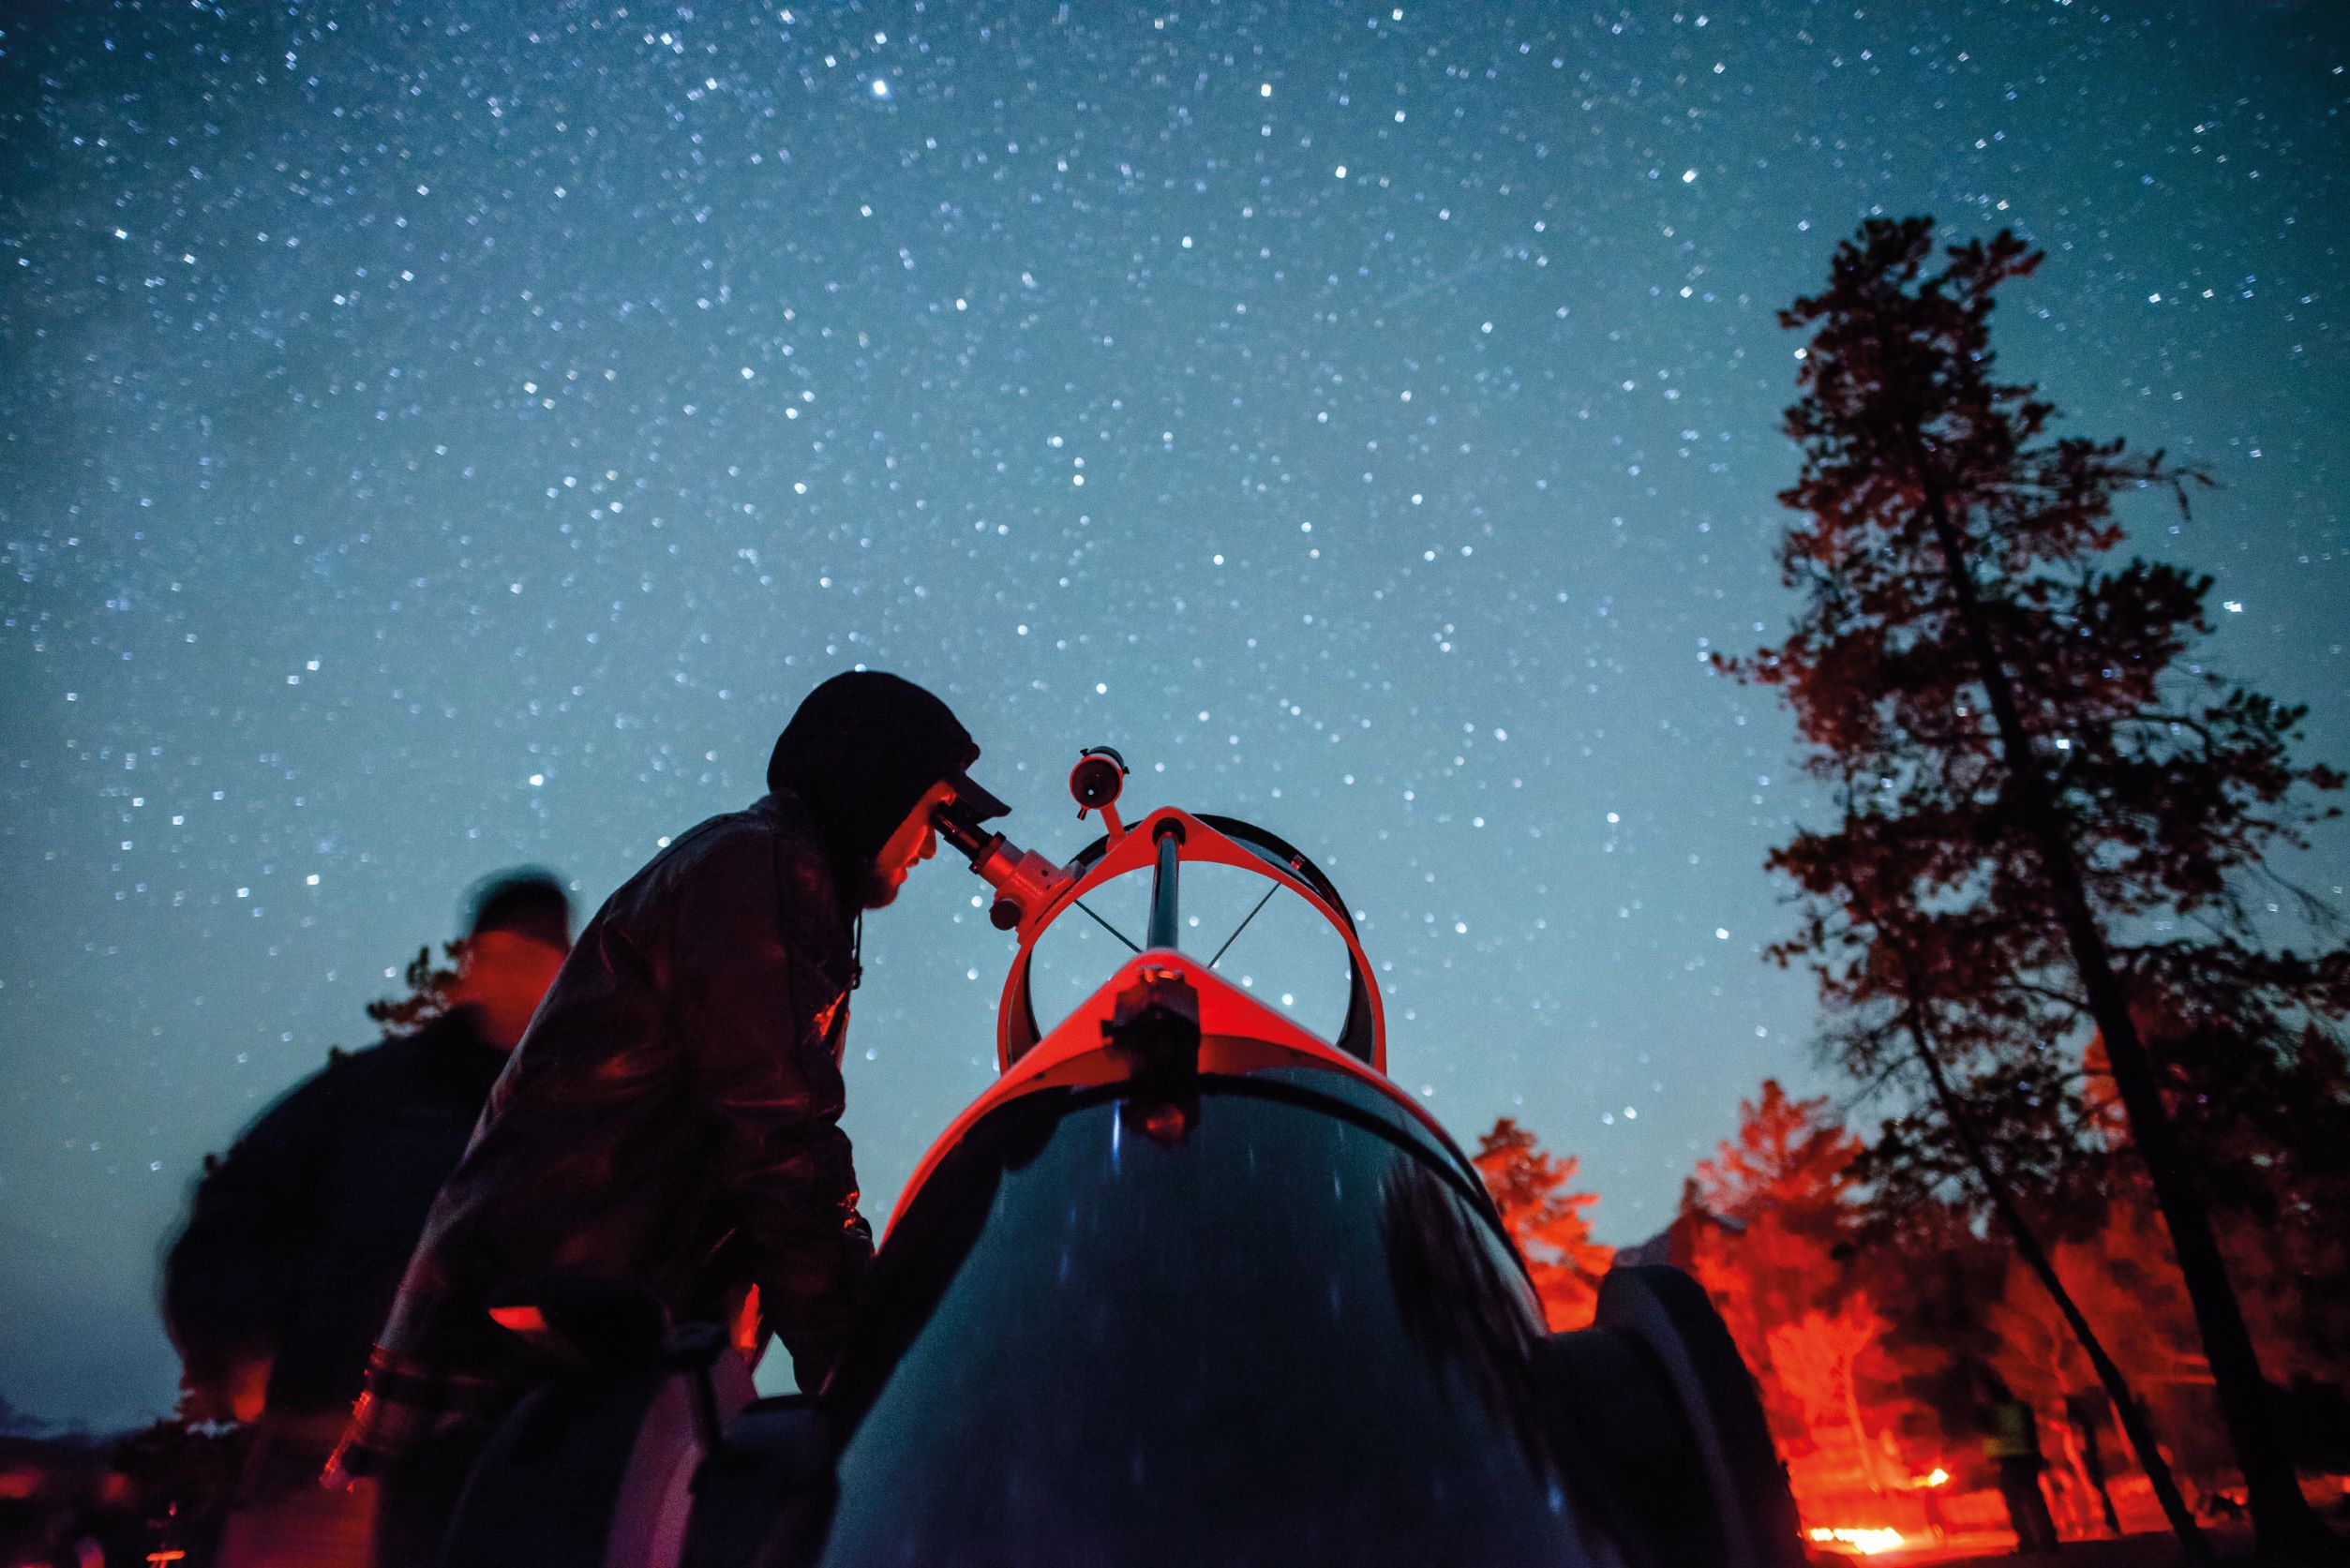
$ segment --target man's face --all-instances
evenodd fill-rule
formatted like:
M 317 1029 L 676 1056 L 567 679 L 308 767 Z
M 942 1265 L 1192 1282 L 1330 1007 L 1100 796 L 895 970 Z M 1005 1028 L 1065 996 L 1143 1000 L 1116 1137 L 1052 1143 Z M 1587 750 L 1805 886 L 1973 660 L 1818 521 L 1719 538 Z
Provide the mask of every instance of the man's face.
M 862 903 L 867 909 L 882 908 L 893 902 L 913 866 L 936 855 L 936 838 L 931 818 L 934 809 L 952 798 L 951 786 L 941 781 L 923 795 L 878 852 Z
M 475 1009 L 477 1026 L 485 1039 L 501 1050 L 513 1049 L 563 963 L 566 951 L 512 931 L 492 929 L 473 935 L 464 944 L 456 1000 Z

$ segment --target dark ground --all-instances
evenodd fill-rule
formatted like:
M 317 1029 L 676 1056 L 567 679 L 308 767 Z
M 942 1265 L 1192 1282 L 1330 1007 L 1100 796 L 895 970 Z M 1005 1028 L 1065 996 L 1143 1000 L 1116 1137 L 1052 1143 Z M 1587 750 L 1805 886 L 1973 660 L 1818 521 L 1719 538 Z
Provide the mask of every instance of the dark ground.
M 1846 1557 L 1842 1561 L 1904 1568 L 1971 1568 L 1975 1565 L 2008 1564 L 2063 1564 L 2067 1568 L 2180 1568 L 2186 1561 L 2176 1539 L 2166 1533 L 2140 1533 L 2118 1539 L 2068 1542 L 2059 1554 L 2020 1557 L 2012 1550 L 2012 1538 L 2003 1533 L 1954 1535 L 1941 1546 L 1897 1550 L 1868 1557 Z M 2207 1532 L 2223 1564 L 2255 1565 L 2251 1534 L 2239 1529 Z M 1836 1561 L 1822 1553 L 1821 1561 Z

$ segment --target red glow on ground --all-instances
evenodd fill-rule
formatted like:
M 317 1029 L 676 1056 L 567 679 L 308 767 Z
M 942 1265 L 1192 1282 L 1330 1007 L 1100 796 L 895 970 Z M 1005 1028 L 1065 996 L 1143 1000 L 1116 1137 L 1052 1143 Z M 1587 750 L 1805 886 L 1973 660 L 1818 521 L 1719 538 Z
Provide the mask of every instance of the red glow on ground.
M 1806 1532 L 1809 1540 L 1818 1545 L 1849 1548 L 1863 1555 L 1875 1555 L 1898 1549 L 1907 1543 L 1902 1531 L 1889 1527 L 1814 1527 Z

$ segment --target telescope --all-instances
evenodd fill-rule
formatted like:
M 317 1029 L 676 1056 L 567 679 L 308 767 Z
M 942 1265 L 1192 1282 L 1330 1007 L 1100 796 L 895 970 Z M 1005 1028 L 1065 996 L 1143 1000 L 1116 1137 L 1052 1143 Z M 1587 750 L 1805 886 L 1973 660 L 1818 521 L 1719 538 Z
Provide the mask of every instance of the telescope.
M 875 1258 L 856 1327 L 820 1391 L 762 1398 L 717 1325 L 666 1325 L 645 1300 L 591 1291 L 546 1315 L 579 1365 L 517 1406 L 478 1464 L 448 1544 L 448 1568 L 566 1561 L 647 1568 L 844 1568 L 871 1564 L 1553 1564 L 1570 1568 L 1797 1568 L 1805 1561 L 1794 1505 L 1750 1375 L 1701 1289 L 1667 1265 L 1617 1267 L 1603 1278 L 1592 1328 L 1551 1334 L 1527 1271 L 1472 1164 L 1430 1114 L 1387 1079 L 1381 993 L 1344 899 L 1303 852 L 1252 823 L 1168 806 L 1122 820 L 1123 759 L 1100 747 L 1080 755 L 1070 794 L 1105 829 L 1064 864 L 1017 847 L 950 800 L 936 825 L 994 891 L 993 921 L 1019 936 L 995 1012 L 998 1076 L 938 1138 L 907 1183 Z M 1184 882 L 1214 867 L 1261 879 L 1319 917 L 1348 959 L 1344 1014 L 1325 1038 L 1259 997 L 1184 941 Z M 1032 973 L 1040 939 L 1100 889 L 1130 875 L 1149 886 L 1143 939 L 1065 1018 L 1041 1027 Z

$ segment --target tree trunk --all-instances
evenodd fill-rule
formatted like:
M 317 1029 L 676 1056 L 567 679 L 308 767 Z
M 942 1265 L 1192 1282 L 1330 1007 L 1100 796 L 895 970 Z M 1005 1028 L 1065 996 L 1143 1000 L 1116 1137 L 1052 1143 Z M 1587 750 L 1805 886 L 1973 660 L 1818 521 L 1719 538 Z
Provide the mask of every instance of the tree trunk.
M 2114 1409 L 2118 1420 L 2170 1525 L 2193 1562 L 2203 1564 L 2214 1561 L 2210 1547 L 2178 1490 L 2151 1429 L 2127 1382 L 2062 1282 L 1989 1157 L 1968 1117 L 1943 1073 L 1922 1018 L 1914 992 L 1907 1000 L 1907 1025 L 1935 1097 L 2003 1227 L 2009 1232 L 2018 1253 L 2058 1307 L 2093 1367 Z
M 1968 567 L 1965 546 L 1923 453 L 1913 446 L 1915 470 L 1944 560 L 1944 572 L 1992 713 L 2014 798 L 2033 841 L 2052 903 L 2105 1048 L 2135 1149 L 2144 1163 L 2174 1247 L 2247 1495 L 2259 1547 L 2266 1553 L 2314 1557 L 2326 1553 L 2333 1539 L 2302 1495 L 2289 1451 L 2282 1438 L 2276 1406 L 2234 1294 L 2201 1193 L 2190 1172 L 2085 888 L 2076 855 L 2022 718 Z
M 1854 1364 L 1860 1351 L 1857 1348 L 1842 1367 L 1840 1378 L 1843 1411 L 1853 1441 L 1862 1479 L 1873 1493 L 1882 1498 L 1888 1490 L 1878 1456 L 1869 1442 L 1857 1395 L 1857 1382 Z

